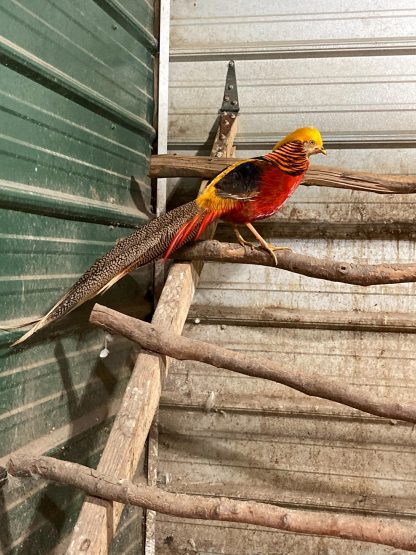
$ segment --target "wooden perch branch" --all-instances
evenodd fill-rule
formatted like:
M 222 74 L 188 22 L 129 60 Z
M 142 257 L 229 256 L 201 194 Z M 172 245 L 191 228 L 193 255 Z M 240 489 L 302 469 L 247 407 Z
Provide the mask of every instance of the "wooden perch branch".
M 334 261 L 328 258 L 322 259 L 288 250 L 276 250 L 277 265 L 276 267 L 269 253 L 260 248 L 243 247 L 236 243 L 226 243 L 213 240 L 209 241 L 201 241 L 181 249 L 174 254 L 175 259 L 184 260 L 199 260 L 229 263 L 240 263 L 269 266 L 274 267 L 310 277 L 331 281 L 363 286 L 416 282 L 416 264 L 363 264 L 347 262 Z
M 114 333 L 119 333 L 137 343 L 145 349 L 181 360 L 193 360 L 210 364 L 218 368 L 223 368 L 249 376 L 270 380 L 284 385 L 310 396 L 318 397 L 349 406 L 374 415 L 396 420 L 401 420 L 416 423 L 416 405 L 389 401 L 380 397 L 373 398 L 360 392 L 352 390 L 340 384 L 337 380 L 324 379 L 316 375 L 309 375 L 292 369 L 286 370 L 274 361 L 260 357 L 253 357 L 205 342 L 199 341 L 163 331 L 152 325 L 125 315 L 96 303 L 91 313 L 90 322 Z
M 81 465 L 44 456 L 36 457 L 22 454 L 13 456 L 10 460 L 8 469 L 11 474 L 18 477 L 38 477 L 79 488 L 92 496 L 121 503 L 139 506 L 162 513 L 184 518 L 245 523 L 263 526 L 295 533 L 315 534 L 387 545 L 410 551 L 416 551 L 416 538 L 413 524 L 403 523 L 390 519 L 366 516 L 344 515 L 319 511 L 295 510 L 253 501 L 241 501 L 223 497 L 216 498 L 197 495 L 179 494 L 172 493 L 148 486 L 135 484 L 127 480 L 121 480 Z
M 302 185 L 329 187 L 357 190 L 382 194 L 407 194 L 416 193 L 416 176 L 392 175 L 353 171 L 346 169 L 321 166 L 316 165 L 310 168 L 303 180 Z M 220 158 L 197 156 L 160 155 L 152 156 L 149 174 L 150 177 L 190 177 L 213 178 L 230 165 L 242 159 L 234 158 Z

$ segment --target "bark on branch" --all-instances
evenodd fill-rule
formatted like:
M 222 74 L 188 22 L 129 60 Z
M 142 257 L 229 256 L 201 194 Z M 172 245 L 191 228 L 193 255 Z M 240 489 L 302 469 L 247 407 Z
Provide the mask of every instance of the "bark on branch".
M 324 379 L 316 375 L 309 375 L 298 371 L 283 369 L 278 363 L 258 356 L 254 357 L 208 343 L 164 332 L 152 325 L 125 315 L 106 307 L 96 304 L 91 312 L 90 321 L 95 324 L 113 333 L 119 333 L 137 343 L 145 349 L 180 360 L 192 360 L 210 364 L 218 368 L 223 368 L 249 376 L 270 380 L 284 385 L 308 395 L 329 400 L 361 410 L 370 414 L 396 420 L 401 420 L 416 423 L 416 405 L 389 401 L 378 396 L 373 397 L 340 385 L 338 381 L 329 379 Z
M 34 457 L 28 454 L 19 454 L 10 458 L 8 470 L 15 477 L 38 477 L 79 488 L 92 496 L 121 503 L 139 506 L 162 513 L 185 518 L 245 523 L 263 526 L 295 533 L 315 534 L 387 545 L 400 549 L 416 552 L 416 538 L 413 524 L 402 523 L 389 519 L 366 516 L 344 515 L 319 511 L 295 510 L 253 501 L 241 501 L 223 497 L 218 498 L 172 493 L 148 486 L 134 484 L 130 481 L 99 473 L 95 470 L 78 464 L 44 456 Z
M 201 241 L 181 249 L 174 254 L 175 259 L 182 260 L 199 260 L 229 263 L 238 263 L 260 265 L 275 267 L 310 277 L 331 281 L 363 286 L 416 282 L 416 264 L 364 264 L 335 261 L 328 258 L 322 259 L 288 250 L 276 250 L 277 267 L 268 252 L 260 248 L 244 247 L 236 243 L 225 243 L 212 240 L 210 241 Z
M 416 193 L 416 176 L 390 175 L 355 171 L 346 169 L 321 166 L 316 165 L 309 169 L 302 183 L 308 186 L 321 186 L 357 190 L 382 194 L 407 194 Z M 213 178 L 230 165 L 242 159 L 234 158 L 221 158 L 198 156 L 158 155 L 151 158 L 149 177 L 190 177 Z

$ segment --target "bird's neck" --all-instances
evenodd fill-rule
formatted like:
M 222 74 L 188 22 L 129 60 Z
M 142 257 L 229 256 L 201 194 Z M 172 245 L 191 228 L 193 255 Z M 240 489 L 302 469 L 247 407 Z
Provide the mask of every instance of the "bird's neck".
M 306 172 L 309 166 L 309 159 L 304 149 L 303 144 L 299 141 L 292 141 L 279 147 L 270 153 L 264 155 L 264 158 L 280 168 L 285 173 L 295 176 Z

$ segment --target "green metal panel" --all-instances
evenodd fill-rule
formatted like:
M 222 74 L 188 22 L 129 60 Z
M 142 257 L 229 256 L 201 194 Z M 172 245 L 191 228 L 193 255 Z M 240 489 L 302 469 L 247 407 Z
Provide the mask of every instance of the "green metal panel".
M 154 3 L 149 0 L 6 0 L 0 3 L 0 254 L 0 327 L 40 316 L 101 255 L 132 228 L 145 222 L 147 217 L 140 209 L 140 196 L 150 199 L 150 184 L 146 177 L 153 138 L 153 66 L 157 43 L 153 35 Z M 129 378 L 131 355 L 126 341 L 112 340 L 108 359 L 98 358 L 104 343 L 103 334 L 91 328 L 87 321 L 91 304 L 69 316 L 47 336 L 18 352 L 8 346 L 22 331 L 0 331 L 0 464 L 4 464 L 11 451 L 28 446 L 89 465 L 96 465 L 107 437 L 115 410 Z M 46 553 L 67 540 L 83 500 L 80 492 L 31 480 L 13 481 L 0 492 L 0 553 Z M 101 299 L 105 304 L 143 316 L 151 310 L 145 296 L 150 280 L 150 269 L 144 269 L 122 280 Z M 126 509 L 120 530 L 112 546 L 112 553 L 141 552 L 141 511 Z

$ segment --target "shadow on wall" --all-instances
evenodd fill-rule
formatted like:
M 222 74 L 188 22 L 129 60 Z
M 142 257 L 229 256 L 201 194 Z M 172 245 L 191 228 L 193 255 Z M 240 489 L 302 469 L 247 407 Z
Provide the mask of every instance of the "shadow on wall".
M 78 365 L 83 363 L 79 357 L 66 357 L 64 338 L 57 338 L 54 350 L 55 363 L 61 377 L 62 385 L 60 396 L 67 412 L 68 429 L 64 435 L 70 439 L 45 452 L 49 455 L 95 468 L 111 428 L 111 421 L 109 417 L 109 408 L 111 400 L 121 396 L 127 383 L 130 373 L 129 363 L 131 359 L 130 349 L 126 349 L 126 341 L 114 342 L 106 359 L 99 358 L 100 342 L 97 348 L 96 358 L 86 376 L 86 383 L 79 385 L 74 380 Z M 37 480 L 11 478 L 9 483 L 0 493 L 0 552 L 5 555 L 13 553 L 16 548 L 19 553 L 45 553 L 58 544 L 71 532 L 82 505 L 84 495 L 76 489 L 51 483 L 47 485 Z M 76 351 L 85 347 L 84 331 L 77 335 Z M 103 409 L 100 414 L 100 423 L 91 420 L 91 411 L 99 408 Z M 48 436 L 43 436 L 38 439 L 39 444 Z M 126 368 L 121 374 L 120 368 Z

